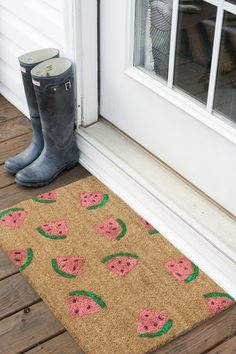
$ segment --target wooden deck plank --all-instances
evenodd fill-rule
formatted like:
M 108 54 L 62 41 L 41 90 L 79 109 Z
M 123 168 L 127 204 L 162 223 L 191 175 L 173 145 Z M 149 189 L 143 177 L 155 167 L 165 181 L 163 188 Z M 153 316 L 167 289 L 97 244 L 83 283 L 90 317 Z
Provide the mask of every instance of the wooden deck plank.
M 23 116 L 19 116 L 19 117 L 9 120 L 0 123 L 0 142 L 6 141 L 13 138 L 32 132 L 31 121 Z
M 0 210 L 7 208 L 19 202 L 36 196 L 37 195 L 49 190 L 60 187 L 65 185 L 76 181 L 81 178 L 88 176 L 90 173 L 81 166 L 79 165 L 69 171 L 66 171 L 59 175 L 56 180 L 53 181 L 50 185 L 39 188 L 27 188 L 14 184 L 2 189 L 1 190 Z
M 16 266 L 14 265 L 3 251 L 3 250 L 0 249 L 0 280 L 5 279 L 3 278 L 9 277 L 9 276 L 18 272 L 19 272 Z
M 33 134 L 29 133 L 19 137 L 13 138 L 10 140 L 0 143 L 0 165 L 4 163 L 7 159 L 22 151 L 30 144 L 32 135 Z
M 39 296 L 32 287 L 22 275 L 20 272 L 16 274 L 11 276 L 1 281 L 0 285 L 0 319 L 4 318 L 15 313 L 20 310 L 31 305 L 40 300 Z
M 23 116 L 22 114 L 17 108 L 13 106 L 9 103 L 6 103 L 2 105 L 0 111 L 0 123 L 22 116 Z
M 204 353 L 208 350 L 230 337 L 236 335 L 236 304 L 230 308 L 219 314 L 213 317 L 199 326 L 172 341 L 158 350 L 152 352 L 152 354 L 183 354 L 197 354 Z
M 5 97 L 3 97 L 0 93 L 0 104 L 1 106 L 6 103 L 9 103 L 9 101 L 7 101 Z
M 29 311 L 25 312 L 23 310 L 15 314 L 0 321 L 0 334 L 1 352 L 5 354 L 14 354 L 23 352 L 30 349 L 38 344 L 51 338 L 65 331 L 63 327 L 46 305 L 42 301 L 29 307 Z
M 36 354 L 34 353 L 43 354 L 85 354 L 82 350 L 72 337 L 68 334 L 68 331 L 57 336 L 52 339 L 41 344 L 27 352 L 24 354 Z
M 4 167 L 2 164 L 0 167 L 0 189 L 15 183 L 15 175 L 7 173 L 4 169 Z
M 217 347 L 209 351 L 207 354 L 236 354 L 236 336 L 234 336 Z

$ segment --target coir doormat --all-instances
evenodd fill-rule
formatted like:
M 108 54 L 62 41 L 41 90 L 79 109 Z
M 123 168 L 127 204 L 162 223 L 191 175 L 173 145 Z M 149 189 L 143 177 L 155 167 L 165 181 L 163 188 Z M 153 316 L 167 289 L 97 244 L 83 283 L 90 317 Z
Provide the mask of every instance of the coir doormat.
M 125 203 L 94 177 L 88 177 L 77 182 L 21 203 L 0 213 L 0 232 L 2 246 L 57 317 L 85 351 L 92 354 L 134 354 L 145 353 L 155 349 L 196 326 L 225 308 L 233 304 L 233 298 L 226 293 L 194 264 L 174 247 L 156 230 L 129 207 Z

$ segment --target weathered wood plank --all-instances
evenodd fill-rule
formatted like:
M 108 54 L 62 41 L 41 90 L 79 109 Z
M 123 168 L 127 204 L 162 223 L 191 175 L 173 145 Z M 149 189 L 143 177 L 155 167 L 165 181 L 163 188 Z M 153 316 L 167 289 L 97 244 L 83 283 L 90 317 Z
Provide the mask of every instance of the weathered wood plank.
M 0 320 L 3 318 L 13 314 L 22 309 L 31 305 L 40 300 L 39 296 L 23 276 L 19 273 L 11 276 L 1 281 L 0 286 Z
M 4 98 L 1 94 L 0 97 L 0 105 L 2 105 L 6 103 L 10 103 L 5 99 L 5 96 Z
M 42 354 L 66 354 L 64 353 L 73 354 L 85 354 L 82 350 L 72 337 L 70 336 L 68 332 L 65 332 L 42 344 L 41 344 L 27 352 L 24 354 L 33 354 L 37 353 Z
M 14 354 L 23 352 L 30 349 L 38 344 L 47 340 L 65 331 L 63 327 L 46 305 L 42 301 L 30 307 L 27 312 L 23 310 L 15 314 L 0 321 L 0 334 L 1 352 L 5 354 Z
M 213 347 L 230 337 L 236 334 L 236 304 L 230 308 L 226 310 L 218 315 L 213 317 L 201 325 L 197 327 L 185 334 L 177 338 L 161 348 L 157 350 L 152 352 L 152 354 L 197 354 L 204 353 L 208 350 Z
M 0 189 L 10 185 L 14 183 L 15 183 L 15 176 L 6 172 L 3 165 L 1 165 L 0 168 Z
M 208 352 L 207 354 L 235 354 L 236 352 L 236 336 L 235 336 L 224 342 L 220 345 L 213 349 Z
M 3 250 L 0 249 L 0 280 L 1 280 L 9 276 L 18 272 L 19 272 L 16 266 L 14 265 L 3 251 Z
M 0 142 L 6 141 L 13 138 L 32 132 L 32 129 L 30 120 L 23 116 L 21 116 L 16 118 L 0 123 Z
M 0 143 L 0 164 L 2 164 L 9 158 L 22 151 L 30 144 L 32 135 L 33 134 L 29 133 L 18 137 L 14 138 L 10 140 Z
M 69 171 L 65 171 L 60 175 L 49 185 L 44 187 L 38 188 L 28 188 L 22 187 L 16 184 L 11 185 L 7 187 L 1 189 L 0 210 L 7 208 L 23 200 L 31 198 L 35 196 L 51 189 L 57 188 L 76 181 L 81 178 L 88 176 L 90 173 L 81 166 L 79 165 Z
M 6 103 L 2 105 L 0 111 L 0 123 L 22 116 L 24 115 L 17 109 L 17 108 L 13 106 L 9 103 Z

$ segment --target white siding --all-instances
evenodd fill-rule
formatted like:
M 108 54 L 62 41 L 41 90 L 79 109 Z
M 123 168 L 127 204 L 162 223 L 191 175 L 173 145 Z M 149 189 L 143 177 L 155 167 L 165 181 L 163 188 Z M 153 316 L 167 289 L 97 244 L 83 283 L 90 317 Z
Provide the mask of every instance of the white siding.
M 18 56 L 26 52 L 42 48 L 51 47 L 58 48 L 62 55 L 66 55 L 66 44 L 65 11 L 65 0 L 0 0 L 0 92 L 24 113 L 28 114 L 28 112 L 22 84 L 18 61 Z

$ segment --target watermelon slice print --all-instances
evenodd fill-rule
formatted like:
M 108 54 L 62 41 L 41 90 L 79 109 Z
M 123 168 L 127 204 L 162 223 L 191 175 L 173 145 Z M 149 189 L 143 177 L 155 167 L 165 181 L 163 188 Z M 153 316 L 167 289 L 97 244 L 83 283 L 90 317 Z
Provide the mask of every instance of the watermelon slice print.
M 22 225 L 24 221 L 27 216 L 27 212 L 23 210 L 25 209 L 19 208 L 11 208 L 0 213 L 0 225 L 4 225 L 13 228 L 18 228 Z
M 127 228 L 125 223 L 120 219 L 116 219 L 112 217 L 110 218 L 105 220 L 100 224 L 96 225 L 95 230 L 100 233 L 110 240 L 116 240 L 118 241 L 122 239 L 125 235 L 127 231 Z
M 51 263 L 53 268 L 55 272 L 64 277 L 69 278 L 75 278 L 83 272 L 84 262 L 85 262 L 85 258 L 81 256 L 59 256 L 56 258 L 51 260 Z
M 216 314 L 233 305 L 235 301 L 233 297 L 226 293 L 216 292 L 211 292 L 213 293 L 208 293 L 203 295 L 203 299 L 204 298 L 210 312 L 215 315 Z
M 168 319 L 168 315 L 166 311 L 159 311 L 143 308 L 145 309 L 141 309 L 139 315 L 137 331 L 140 337 L 152 338 L 164 335 L 165 334 L 170 330 L 173 324 L 173 320 L 172 319 Z
M 105 309 L 106 308 L 106 304 L 105 303 L 99 296 L 94 293 L 88 291 L 82 290 L 77 290 L 79 291 L 74 291 L 69 293 L 68 303 L 69 305 L 70 310 L 70 314 L 72 318 L 81 317 L 99 312 L 101 309 Z
M 67 237 L 68 233 L 68 228 L 65 221 L 63 220 L 59 220 L 61 221 L 53 221 L 43 224 L 36 228 L 36 229 L 42 236 L 55 240 L 64 239 Z
M 34 201 L 40 203 L 47 203 L 45 204 L 55 203 L 57 199 L 57 195 L 56 191 L 52 190 L 54 191 L 51 191 L 41 194 L 34 198 L 31 199 Z
M 16 266 L 20 267 L 21 272 L 22 271 L 26 269 L 31 263 L 33 259 L 33 252 L 31 248 L 26 248 L 28 249 L 15 249 L 11 250 L 8 254 L 10 258 L 15 264 Z
M 150 235 L 158 234 L 160 232 L 154 228 L 151 224 L 144 219 L 145 218 L 140 217 L 140 218 L 144 225 Z
M 120 276 L 125 276 L 137 265 L 139 260 L 139 256 L 135 254 L 127 253 L 122 253 L 122 252 L 114 254 L 104 257 L 101 262 L 105 264 L 107 269 L 114 273 L 119 275 Z
M 97 209 L 103 206 L 108 202 L 109 198 L 108 194 L 103 194 L 100 192 L 87 192 L 85 191 L 80 193 L 81 205 L 83 207 L 88 209 L 89 210 Z
M 199 268 L 193 263 L 185 257 L 182 257 L 182 258 L 171 260 L 166 263 L 165 262 L 165 267 L 172 273 L 175 278 L 182 282 L 188 283 L 196 279 L 196 278 L 199 274 Z

